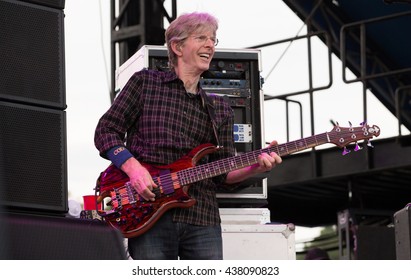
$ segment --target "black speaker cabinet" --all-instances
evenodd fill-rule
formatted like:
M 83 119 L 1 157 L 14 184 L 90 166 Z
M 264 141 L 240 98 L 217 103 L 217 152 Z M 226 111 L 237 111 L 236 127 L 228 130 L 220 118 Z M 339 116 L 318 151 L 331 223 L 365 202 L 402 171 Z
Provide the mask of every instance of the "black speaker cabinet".
M 37 4 L 49 7 L 61 9 L 64 9 L 65 5 L 65 0 L 23 0 L 23 1 Z
M 32 212 L 37 211 L 59 213 L 68 212 L 67 166 L 66 151 L 66 115 L 65 111 L 0 101 L 0 204 L 7 208 Z
M 356 243 L 355 255 L 356 253 L 356 259 L 361 260 L 395 260 L 396 258 L 395 250 L 394 231 L 394 227 L 380 226 L 371 226 L 361 225 L 357 227 L 355 237 Z
M 1 227 L 0 232 L 0 259 L 21 260 L 109 260 L 113 259 L 117 260 L 126 259 L 126 250 L 122 237 L 118 231 L 99 220 L 86 220 L 70 218 L 15 214 L 0 214 Z
M 395 253 L 394 227 L 392 227 L 392 211 L 388 211 L 371 209 L 354 209 L 348 209 L 338 212 L 338 225 L 339 247 L 339 259 L 346 259 L 371 260 L 393 260 L 396 258 Z
M 411 202 L 402 209 L 394 213 L 395 236 L 396 250 L 396 258 L 399 260 L 411 260 L 411 217 L 410 212 Z
M 63 10 L 42 5 L 12 0 L 0 0 L 0 100 L 11 101 L 60 109 L 66 109 L 65 90 L 64 29 L 64 17 Z

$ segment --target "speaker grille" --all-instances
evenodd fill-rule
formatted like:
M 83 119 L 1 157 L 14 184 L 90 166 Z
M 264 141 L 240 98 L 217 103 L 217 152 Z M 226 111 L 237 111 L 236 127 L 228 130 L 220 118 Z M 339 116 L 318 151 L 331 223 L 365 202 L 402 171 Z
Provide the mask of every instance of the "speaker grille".
M 0 46 L 0 66 L 0 98 L 9 101 L 16 101 L 55 108 L 65 109 L 64 56 L 64 37 L 63 22 L 64 18 L 63 11 L 33 4 L 16 1 L 8 1 L 0 0 Z
M 396 259 L 395 242 L 394 228 L 385 226 L 369 226 L 361 225 L 357 227 L 356 240 L 356 254 L 358 260 L 392 260 Z
M 1 221 L 0 234 L 0 259 L 15 260 L 112 260 L 126 260 L 126 251 L 122 237 L 119 232 L 106 224 L 98 220 L 87 220 L 56 217 L 51 217 L 15 214 L 9 215 L 2 215 L 0 212 L 0 223 Z
M 4 102 L 0 102 L 0 198 L 5 206 L 46 211 L 68 212 L 67 204 L 66 145 L 66 120 L 64 111 L 38 107 Z

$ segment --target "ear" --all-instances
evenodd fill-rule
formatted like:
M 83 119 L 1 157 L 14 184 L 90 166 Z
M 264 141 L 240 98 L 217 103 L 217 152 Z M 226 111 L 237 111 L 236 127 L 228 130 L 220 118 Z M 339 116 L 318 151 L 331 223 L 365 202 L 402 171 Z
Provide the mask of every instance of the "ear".
M 176 42 L 172 42 L 171 45 L 171 47 L 173 51 L 177 56 L 181 56 L 182 55 L 181 48 L 181 44 L 180 44 Z

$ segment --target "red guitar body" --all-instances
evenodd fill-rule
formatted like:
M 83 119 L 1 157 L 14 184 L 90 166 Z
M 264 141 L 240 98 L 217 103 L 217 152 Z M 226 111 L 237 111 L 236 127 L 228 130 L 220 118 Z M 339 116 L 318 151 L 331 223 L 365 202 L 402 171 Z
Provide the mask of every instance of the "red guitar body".
M 177 172 L 181 170 L 190 170 L 205 155 L 214 152 L 217 148 L 211 144 L 204 144 L 194 149 L 187 155 L 172 164 L 164 166 L 155 166 L 144 164 L 142 165 L 149 171 L 158 187 L 152 190 L 156 194 L 155 201 L 147 201 L 140 197 L 134 189 L 128 184 L 129 180 L 128 176 L 114 165 L 110 165 L 106 170 L 101 173 L 97 181 L 97 187 L 100 193 L 98 197 L 98 203 L 102 202 L 105 198 L 110 197 L 108 205 L 111 209 L 99 212 L 108 224 L 120 230 L 125 237 L 135 237 L 145 232 L 152 227 L 159 218 L 167 211 L 172 208 L 186 208 L 194 205 L 197 201 L 188 195 L 188 191 L 189 185 L 182 185 L 177 176 Z

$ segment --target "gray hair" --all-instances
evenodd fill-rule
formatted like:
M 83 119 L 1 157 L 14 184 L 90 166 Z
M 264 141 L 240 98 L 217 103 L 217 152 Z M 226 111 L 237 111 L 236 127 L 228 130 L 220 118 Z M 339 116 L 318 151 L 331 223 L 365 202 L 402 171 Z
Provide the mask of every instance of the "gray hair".
M 165 37 L 168 51 L 169 63 L 170 68 L 173 69 L 177 62 L 177 56 L 173 51 L 171 47 L 171 43 L 176 41 L 177 45 L 182 45 L 187 38 L 193 33 L 198 32 L 211 31 L 215 35 L 218 28 L 218 20 L 213 16 L 207 13 L 198 12 L 189 13 L 183 14 L 178 17 L 173 21 L 167 29 L 165 33 Z

